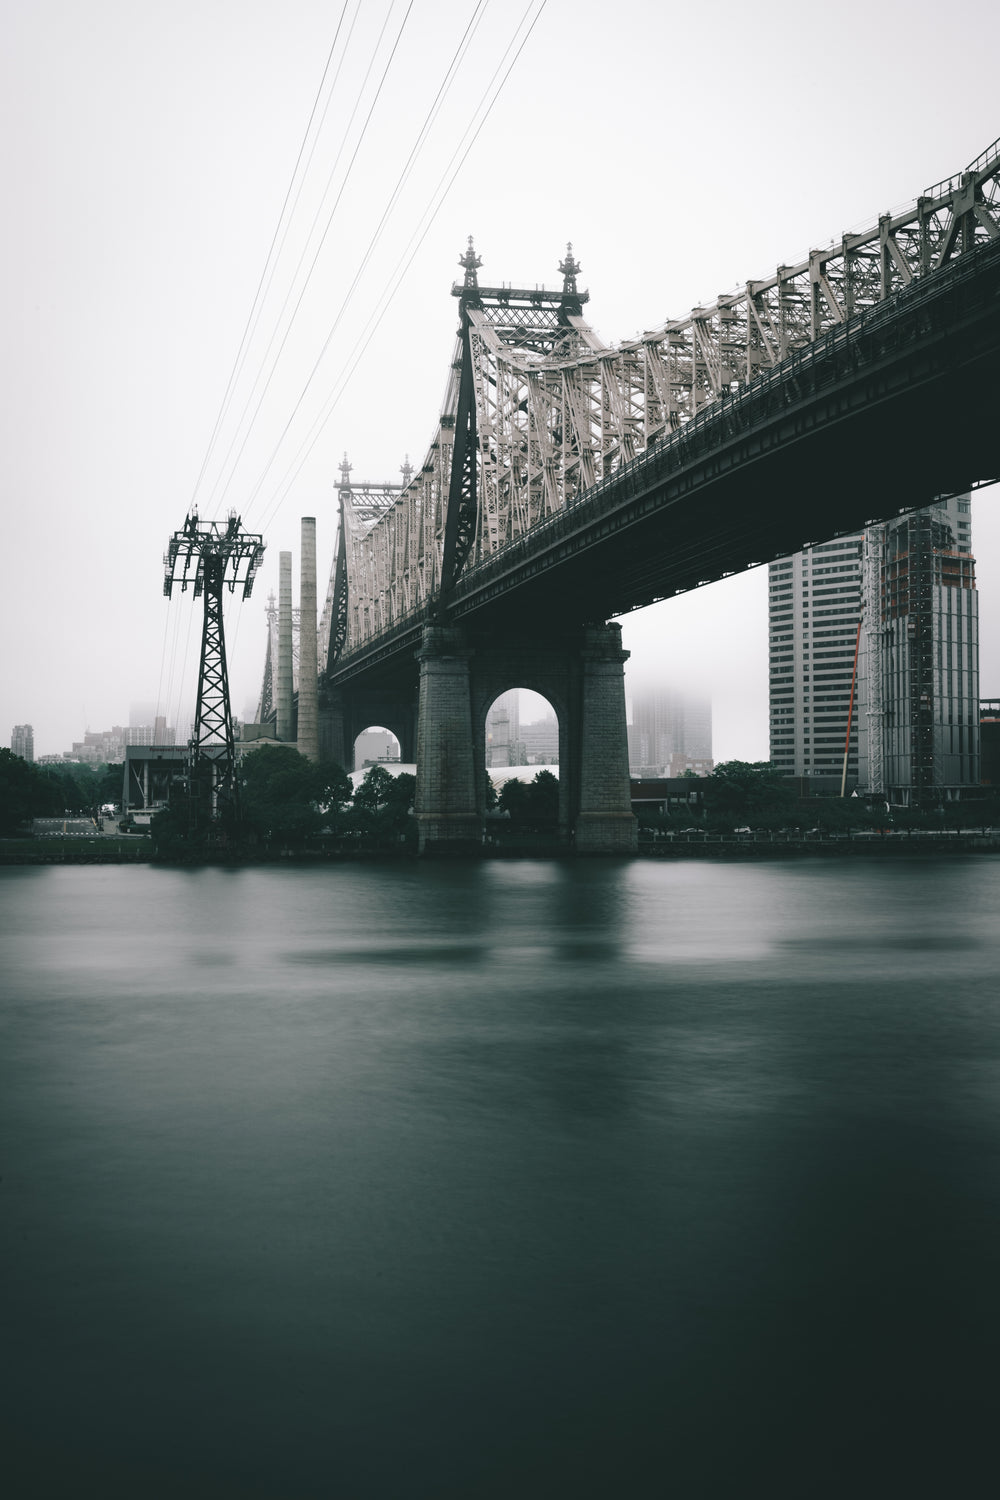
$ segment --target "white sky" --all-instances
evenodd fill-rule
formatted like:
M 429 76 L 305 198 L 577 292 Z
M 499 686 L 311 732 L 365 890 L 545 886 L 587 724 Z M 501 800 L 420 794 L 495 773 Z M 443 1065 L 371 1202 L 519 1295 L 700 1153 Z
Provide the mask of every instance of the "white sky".
M 32 722 L 37 754 L 61 752 L 85 731 L 128 722 L 129 703 L 157 699 L 172 722 L 192 711 L 201 605 L 162 598 L 162 551 L 196 495 L 203 515 L 235 507 L 269 547 L 253 598 L 227 618 L 234 709 L 241 714 L 256 701 L 264 659 L 266 594 L 277 585 L 279 549 L 298 551 L 299 517 L 317 515 L 322 595 L 334 545 L 334 480 L 345 449 L 359 478 L 395 479 L 405 456 L 422 461 L 443 395 L 457 315 L 450 289 L 469 232 L 484 260 L 482 280 L 555 285 L 568 239 L 582 262 L 592 324 L 609 341 L 632 336 L 835 238 L 963 167 L 1000 134 L 1000 114 L 987 60 L 1000 54 L 1000 8 L 991 0 L 849 1 L 823 11 L 786 0 L 670 7 L 659 0 L 547 0 L 515 69 L 400 280 L 397 271 L 518 23 L 544 0 L 412 0 L 362 0 L 349 3 L 334 61 L 344 60 L 249 356 L 215 446 L 211 439 L 336 30 L 343 0 L 14 0 L 5 7 L 0 92 L 6 164 L 0 270 L 6 301 L 2 403 L 3 595 L 8 622 L 0 698 L 0 743 L 15 723 Z M 714 696 L 716 757 L 767 757 L 766 586 L 761 570 L 628 618 L 624 634 L 638 666 L 708 685 Z M 983 696 L 1000 693 L 1000 504 L 989 492 L 974 501 L 974 548 L 980 561 Z M 394 206 L 389 199 L 466 26 L 481 18 L 452 88 Z M 275 325 L 277 350 L 336 197 L 340 197 L 269 386 L 253 388 Z M 349 164 L 404 15 L 396 55 L 349 174 Z M 312 424 L 341 392 L 310 450 Z M 384 21 L 385 37 L 366 85 L 364 76 Z M 365 326 L 394 292 L 378 329 Z M 385 234 L 367 254 L 386 207 Z

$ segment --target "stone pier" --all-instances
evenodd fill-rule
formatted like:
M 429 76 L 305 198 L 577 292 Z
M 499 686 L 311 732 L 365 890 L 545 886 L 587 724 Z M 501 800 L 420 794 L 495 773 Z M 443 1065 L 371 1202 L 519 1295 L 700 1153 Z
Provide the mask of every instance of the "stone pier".
M 425 626 L 418 656 L 420 678 L 416 756 L 417 768 L 416 815 L 421 853 L 473 853 L 482 849 L 486 777 L 485 722 L 490 706 L 500 694 L 515 686 L 530 689 L 547 698 L 559 721 L 560 757 L 559 842 L 582 854 L 629 854 L 637 848 L 637 826 L 631 811 L 623 667 L 628 654 L 622 650 L 619 625 L 590 626 L 540 641 L 534 636 L 510 636 L 500 639 L 453 627 Z
M 579 739 L 579 802 L 574 831 L 574 847 L 578 853 L 628 853 L 637 850 L 637 824 L 631 809 L 623 664 L 629 655 L 622 649 L 620 625 L 586 626 L 581 651 L 581 693 Z
M 415 812 L 421 854 L 472 853 L 482 852 L 482 793 L 477 794 L 470 682 L 470 651 L 461 630 L 431 625 L 424 627 L 421 647 L 417 653 L 420 669 Z

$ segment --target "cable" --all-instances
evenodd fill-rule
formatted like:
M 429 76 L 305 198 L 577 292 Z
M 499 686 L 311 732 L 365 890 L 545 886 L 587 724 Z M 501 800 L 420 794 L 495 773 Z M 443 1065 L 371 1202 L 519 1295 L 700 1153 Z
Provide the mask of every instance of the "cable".
M 278 218 L 261 275 L 223 398 L 192 493 L 190 508 L 194 508 L 221 426 L 228 414 L 236 384 L 242 371 L 288 231 L 316 145 L 343 62 L 339 65 L 290 210 L 289 204 L 336 49 L 349 1 L 344 0 L 341 12 Z M 179 617 L 177 611 L 168 609 L 164 622 L 157 692 L 157 714 L 163 706 L 169 711 L 176 658 Z M 169 664 L 167 669 L 167 649 L 172 615 L 174 624 Z M 166 670 L 168 683 L 165 703 L 163 697 L 163 682 Z M 280 231 L 288 213 L 283 235 Z
M 483 102 L 510 52 L 535 0 L 530 1 L 502 58 L 483 94 L 470 123 L 431 196 L 432 207 L 425 211 L 426 222 L 414 232 L 393 272 L 393 284 L 367 322 L 348 357 L 350 364 L 342 370 L 331 396 L 314 421 L 299 449 L 278 485 L 260 528 L 266 530 L 283 503 L 291 486 L 337 405 L 358 363 L 369 335 L 377 330 L 402 286 L 402 281 L 454 185 L 455 181 L 547 4 L 547 0 L 542 0 L 530 25 L 473 133 L 469 135 Z M 251 496 L 251 504 L 262 485 L 277 452 L 276 448 Z M 305 394 L 305 389 L 295 407 L 297 411 Z M 434 196 L 439 193 L 438 201 L 434 204 Z
M 373 100 L 366 117 L 333 206 L 328 217 L 280 344 L 272 362 L 270 370 L 237 452 L 228 478 L 224 484 L 216 506 L 216 511 L 222 503 L 234 477 L 235 467 L 244 452 L 249 436 L 268 391 L 310 281 L 350 177 L 373 114 L 381 96 L 386 80 L 415 1 L 410 0 L 380 80 Z M 260 379 L 259 373 L 245 405 L 224 462 L 223 469 L 228 462 Z M 386 29 L 396 0 L 391 0 L 390 7 L 359 93 L 359 102 Z M 270 354 L 280 323 L 281 313 L 264 356 L 265 361 Z M 283 314 L 288 299 L 280 310 Z M 213 490 L 213 497 L 218 484 L 218 479 Z
M 349 1 L 345 0 L 332 42 L 275 228 L 224 396 L 192 494 L 191 507 L 193 508 L 221 426 L 228 413 L 236 383 L 242 371 L 253 335 L 283 247 L 291 219 L 300 196 L 304 179 L 314 153 L 319 130 L 314 138 L 279 245 L 279 236 L 316 114 L 340 34 Z M 322 128 L 343 62 L 342 57 L 318 129 Z
M 245 513 L 249 512 L 297 414 L 374 251 L 381 238 L 388 219 L 411 173 L 416 159 L 437 116 L 490 0 L 479 0 L 462 37 L 393 190 L 364 252 L 322 347 L 297 401 L 247 502 Z

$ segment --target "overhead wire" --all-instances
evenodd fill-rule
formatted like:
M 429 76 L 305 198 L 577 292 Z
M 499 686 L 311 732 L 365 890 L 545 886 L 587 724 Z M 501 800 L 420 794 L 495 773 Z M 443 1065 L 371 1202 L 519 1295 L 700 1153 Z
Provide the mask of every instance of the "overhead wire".
M 425 117 L 420 130 L 364 251 L 323 344 L 289 417 L 261 474 L 248 499 L 246 513 L 250 511 L 304 400 L 361 279 L 383 234 L 388 221 L 448 93 L 488 6 L 490 0 L 479 0 Z
M 344 0 L 337 25 L 298 151 L 252 305 L 210 439 L 193 489 L 190 509 L 194 506 L 220 430 L 230 408 L 236 384 L 243 369 L 275 271 L 302 189 L 349 45 L 353 28 L 352 24 L 304 168 L 302 163 L 348 8 L 349 0 Z M 172 703 L 172 687 L 178 643 L 179 612 L 168 608 L 164 629 L 157 694 L 157 714 L 163 705 L 169 710 Z M 175 617 L 171 647 L 166 704 L 163 703 L 163 684 L 171 615 Z M 192 611 L 189 615 L 184 654 L 185 661 L 189 653 L 193 616 Z M 179 719 L 180 703 L 174 723 Z M 297 176 L 300 184 L 295 190 Z M 294 188 L 294 199 L 289 210 Z
M 468 22 L 422 125 L 380 218 L 370 238 L 369 242 L 342 303 L 334 324 L 329 333 L 311 374 L 288 422 L 279 439 L 274 452 L 276 454 L 282 443 L 323 356 L 331 341 L 336 328 L 369 261 L 374 248 L 378 244 L 392 210 L 397 201 L 418 157 L 431 128 L 438 115 L 452 83 L 473 39 L 488 6 L 490 0 L 477 0 L 477 4 Z M 252 492 L 247 503 L 243 507 L 244 519 L 248 516 L 262 484 L 262 479 Z M 332 216 L 339 204 L 346 181 L 346 177 L 331 214 L 331 218 L 324 233 L 324 240 L 332 221 Z M 234 647 L 239 631 L 242 611 L 237 611 L 233 639 Z M 366 128 L 372 116 L 374 108 L 378 101 L 377 94 L 365 123 Z M 322 244 L 322 240 L 310 268 L 310 275 L 315 267 Z M 351 161 L 352 167 L 363 138 L 363 132 Z M 392 61 L 391 55 L 382 80 L 383 85 Z M 294 311 L 297 312 L 305 290 L 304 286 Z M 404 27 L 412 7 L 412 2 L 403 21 Z M 263 472 L 265 476 L 274 456 L 274 454 Z M 279 358 L 285 341 L 284 339 L 278 353 Z M 296 269 L 296 274 L 302 263 L 302 257 L 300 257 L 299 265 Z M 261 402 L 266 392 L 267 386 L 261 395 Z M 402 25 L 396 45 L 402 33 Z M 258 401 L 258 412 L 261 403 Z M 315 228 L 316 218 L 312 226 Z
M 265 518 L 266 527 L 286 497 L 289 489 L 341 398 L 345 388 L 360 360 L 369 335 L 377 330 L 401 287 L 402 281 L 445 202 L 466 160 L 495 106 L 548 1 L 541 0 L 525 31 L 525 25 L 537 0 L 529 1 L 501 58 L 482 94 L 457 146 L 431 194 L 426 207 L 392 274 L 390 286 L 368 319 L 337 379 L 331 396 L 319 414 L 282 479 Z M 269 471 L 315 377 L 342 318 L 403 188 L 411 173 L 417 156 L 442 105 L 444 96 L 450 87 L 484 13 L 488 0 L 477 0 L 477 5 L 426 117 L 423 125 L 389 199 L 327 337 L 284 430 L 250 497 L 250 506 L 254 503 Z M 361 132 L 355 146 L 343 181 L 300 291 L 287 328 L 251 420 L 251 429 L 270 384 L 324 244 L 378 102 L 413 6 L 410 0 Z M 245 329 L 245 337 L 234 368 L 235 373 L 231 380 L 233 386 L 246 363 L 247 351 L 244 345 L 248 342 Z M 232 390 L 227 389 L 224 412 L 217 422 L 212 443 L 232 404 Z M 392 1 L 365 78 L 369 75 L 395 2 Z M 266 264 L 258 290 L 258 298 L 266 277 L 265 296 L 273 280 L 275 266 L 271 265 L 270 276 Z M 269 353 L 282 316 L 287 306 L 294 280 L 294 275 L 268 348 Z M 252 321 L 255 332 L 261 316 L 259 308 L 255 314 L 252 309 L 248 325 Z M 242 611 L 238 611 L 232 645 L 237 639 Z M 237 464 L 244 450 L 249 433 L 248 429 L 236 457 Z M 312 237 L 321 209 L 315 215 L 306 243 Z M 318 105 L 318 95 L 307 128 L 307 134 L 312 125 Z M 172 696 L 173 666 L 172 660 L 167 696 Z M 304 139 L 293 175 L 298 171 L 305 144 Z M 239 420 L 241 425 L 249 407 L 252 391 Z M 328 76 L 333 47 L 324 70 L 323 81 Z M 284 217 L 292 186 L 291 182 L 282 211 Z M 338 35 L 343 22 L 347 0 L 338 23 Z M 269 256 L 270 260 L 281 223 L 281 216 Z M 306 251 L 302 251 L 295 274 L 300 270 Z M 296 207 L 301 193 L 301 182 L 292 208 Z M 223 491 L 223 497 L 232 481 L 232 472 Z M 288 231 L 287 223 L 281 242 L 282 248 Z M 306 166 L 311 162 L 315 146 L 315 140 Z M 357 111 L 357 104 L 350 119 L 352 124 Z M 197 484 L 200 484 L 205 468 L 204 464 Z M 226 462 L 234 447 L 231 442 Z M 343 62 L 343 56 L 337 72 L 338 78 Z M 189 616 L 189 635 L 193 618 Z M 343 153 L 343 142 L 337 160 Z M 181 706 L 178 701 L 178 720 Z M 501 80 L 494 89 L 498 76 Z
M 235 471 L 268 391 L 324 246 L 383 90 L 415 1 L 409 0 L 408 5 L 340 186 L 279 345 L 236 454 L 216 505 L 216 511 L 223 502 L 235 476 Z M 358 101 L 347 128 L 352 124 L 395 5 L 395 0 L 390 0 L 390 6 L 358 95 Z M 247 399 L 224 462 L 228 464 L 264 368 L 264 363 Z M 265 362 L 270 355 L 287 303 L 286 297 L 264 356 Z M 296 269 L 297 275 L 305 255 L 305 249 Z M 218 488 L 218 481 L 212 493 Z
M 237 381 L 242 372 L 287 235 L 289 226 L 300 198 L 303 184 L 314 154 L 319 133 L 325 120 L 344 58 L 340 59 L 304 168 L 302 164 L 350 0 L 344 0 L 337 26 L 275 227 L 224 395 L 192 494 L 192 509 L 195 503 L 221 427 L 228 414 Z M 350 40 L 348 35 L 345 52 Z
M 514 35 L 484 91 L 470 122 L 431 196 L 429 204 L 394 269 L 388 289 L 362 329 L 336 381 L 330 397 L 315 419 L 279 483 L 261 526 L 265 530 L 270 525 L 340 400 L 361 358 L 370 335 L 376 331 L 401 288 L 403 280 L 449 194 L 471 150 L 488 119 L 509 77 L 547 4 L 547 0 L 542 0 L 487 106 L 477 124 L 476 119 L 536 0 L 529 0 Z M 296 411 L 301 405 L 305 389 L 296 405 Z M 318 361 L 309 379 L 315 375 Z M 260 480 L 253 494 L 262 486 Z

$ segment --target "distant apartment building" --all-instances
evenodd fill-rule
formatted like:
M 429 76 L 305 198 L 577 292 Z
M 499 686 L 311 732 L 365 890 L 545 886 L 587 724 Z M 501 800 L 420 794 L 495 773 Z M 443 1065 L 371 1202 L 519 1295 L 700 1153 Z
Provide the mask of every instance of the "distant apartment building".
M 28 724 L 14 726 L 11 737 L 10 748 L 13 753 L 28 762 L 34 762 L 35 758 L 34 751 L 33 726 Z
M 969 498 L 964 496 L 803 551 L 769 566 L 769 651 L 770 759 L 784 772 L 839 788 L 847 755 L 846 787 L 878 792 L 898 803 L 916 802 L 978 784 L 978 622 Z
M 392 732 L 384 728 L 372 727 L 358 735 L 354 749 L 354 770 L 360 770 L 379 763 L 400 763 L 401 751 L 398 739 Z
M 858 784 L 857 714 L 850 715 L 851 692 L 860 618 L 863 535 L 859 532 L 800 552 L 769 566 L 769 638 L 770 760 L 788 775 L 815 778 L 840 778 L 846 744 L 848 752 L 848 778 L 852 788 Z M 848 740 L 848 716 L 852 719 Z
M 160 745 L 173 745 L 175 741 L 175 728 L 167 726 L 165 716 L 155 715 L 150 723 L 132 724 L 121 731 L 123 744 L 127 746 Z
M 632 717 L 628 729 L 630 773 L 635 777 L 680 775 L 688 768 L 705 775 L 703 768 L 712 769 L 712 732 L 711 701 L 707 696 L 660 686 L 654 687 L 640 686 L 632 690 Z
M 503 694 L 496 700 L 487 714 L 486 727 L 486 765 L 493 768 L 525 765 L 525 750 L 520 735 L 520 699 L 518 690 L 514 689 Z
M 996 790 L 1000 788 L 1000 699 L 981 700 L 980 707 L 980 733 L 981 779 L 983 784 Z
M 524 752 L 524 765 L 553 765 L 559 762 L 559 742 L 558 723 L 555 714 L 550 714 L 537 721 L 519 724 L 519 740 Z

